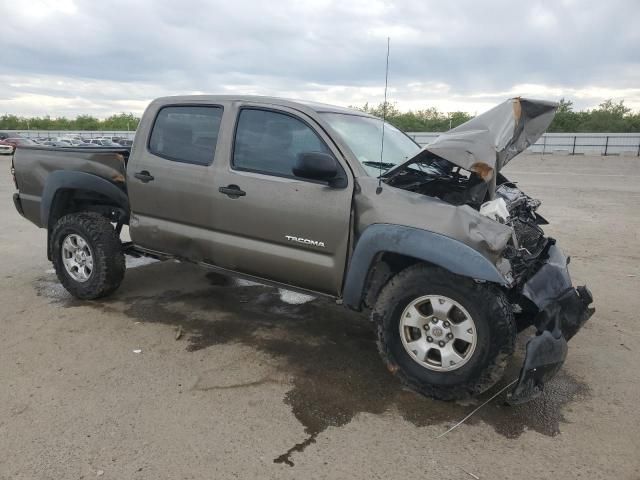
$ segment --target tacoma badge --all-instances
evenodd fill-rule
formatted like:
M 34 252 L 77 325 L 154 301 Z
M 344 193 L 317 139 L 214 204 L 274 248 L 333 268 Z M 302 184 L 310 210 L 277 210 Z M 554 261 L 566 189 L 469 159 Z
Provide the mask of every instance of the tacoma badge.
M 285 235 L 285 238 L 289 241 L 317 247 L 326 248 L 324 242 L 317 241 L 293 236 Z

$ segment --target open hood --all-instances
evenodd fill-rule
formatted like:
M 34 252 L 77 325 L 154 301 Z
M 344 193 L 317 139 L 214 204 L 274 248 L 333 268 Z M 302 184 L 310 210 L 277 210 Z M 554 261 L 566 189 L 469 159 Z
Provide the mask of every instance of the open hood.
M 526 99 L 518 97 L 505 101 L 488 111 L 441 135 L 425 147 L 413 157 L 387 171 L 382 177 L 391 178 L 411 164 L 421 161 L 432 154 L 445 159 L 466 170 L 477 173 L 485 182 L 491 181 L 495 176 L 510 160 L 536 142 L 553 120 L 558 104 L 554 102 Z

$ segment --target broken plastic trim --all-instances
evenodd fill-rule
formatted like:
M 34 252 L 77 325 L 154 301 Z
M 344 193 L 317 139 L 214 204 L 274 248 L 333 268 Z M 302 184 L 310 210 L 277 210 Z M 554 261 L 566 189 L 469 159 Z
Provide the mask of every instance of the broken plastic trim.
M 549 251 L 549 258 L 545 264 L 523 287 L 523 294 L 535 303 L 540 310 L 533 323 L 537 328 L 536 335 L 527 341 L 525 358 L 517 384 L 507 397 L 507 404 L 519 404 L 532 400 L 541 394 L 544 388 L 544 384 L 553 378 L 561 368 L 566 358 L 568 348 L 567 343 L 593 314 L 596 310 L 589 306 L 593 301 L 592 294 L 586 286 L 572 288 L 567 266 L 568 260 L 554 244 Z

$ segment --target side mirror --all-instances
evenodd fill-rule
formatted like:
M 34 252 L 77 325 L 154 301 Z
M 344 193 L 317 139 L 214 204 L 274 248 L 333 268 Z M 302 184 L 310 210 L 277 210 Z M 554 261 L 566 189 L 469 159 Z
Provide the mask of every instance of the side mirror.
M 339 176 L 339 166 L 337 160 L 330 154 L 319 152 L 303 152 L 298 155 L 296 163 L 292 170 L 293 174 L 298 177 L 314 180 L 327 181 L 329 185 L 337 187 L 342 186 L 342 176 Z

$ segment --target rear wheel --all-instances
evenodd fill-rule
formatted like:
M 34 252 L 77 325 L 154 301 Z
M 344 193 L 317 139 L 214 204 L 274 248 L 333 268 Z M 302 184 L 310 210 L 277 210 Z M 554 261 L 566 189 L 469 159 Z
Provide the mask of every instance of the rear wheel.
M 101 215 L 93 212 L 81 212 L 67 215 L 59 219 L 53 228 L 51 235 L 52 249 L 52 259 L 57 276 L 65 288 L 74 296 L 80 299 L 93 299 L 105 296 L 113 292 L 120 284 L 125 274 L 125 261 L 119 238 L 109 220 Z
M 509 357 L 514 351 L 516 330 L 511 309 L 502 291 L 493 285 L 477 283 L 470 279 L 460 277 L 442 269 L 418 263 L 404 270 L 391 279 L 381 291 L 371 317 L 377 324 L 379 351 L 389 369 L 411 388 L 427 396 L 446 400 L 463 398 L 486 391 L 501 378 Z

